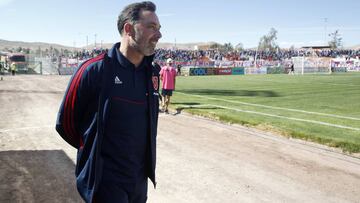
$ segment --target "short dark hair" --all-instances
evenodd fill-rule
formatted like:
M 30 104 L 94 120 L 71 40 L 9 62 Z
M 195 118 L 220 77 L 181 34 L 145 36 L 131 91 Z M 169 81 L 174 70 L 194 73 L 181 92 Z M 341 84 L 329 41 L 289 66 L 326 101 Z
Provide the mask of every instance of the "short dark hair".
M 140 2 L 131 4 L 125 7 L 122 11 L 118 17 L 117 25 L 120 35 L 122 35 L 123 31 L 124 24 L 128 22 L 130 22 L 134 24 L 137 23 L 140 17 L 140 12 L 144 10 L 147 11 L 155 12 L 156 10 L 156 6 L 153 2 L 149 1 L 143 1 L 145 2 Z

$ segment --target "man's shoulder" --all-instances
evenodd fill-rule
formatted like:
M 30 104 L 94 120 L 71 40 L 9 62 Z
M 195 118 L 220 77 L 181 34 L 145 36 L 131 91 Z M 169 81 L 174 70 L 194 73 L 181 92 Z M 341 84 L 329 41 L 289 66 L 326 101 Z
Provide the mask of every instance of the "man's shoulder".
M 85 68 L 97 66 L 101 65 L 104 61 L 106 56 L 106 53 L 102 53 L 104 54 L 101 54 L 95 57 L 89 59 L 85 61 L 81 64 L 81 67 L 85 67 Z
M 81 71 L 81 73 L 86 74 L 91 72 L 92 73 L 97 73 L 101 72 L 104 66 L 103 63 L 107 63 L 104 61 L 108 61 L 109 60 L 107 57 L 106 52 L 95 57 L 89 59 L 85 61 L 79 66 L 78 71 Z
M 104 71 L 104 67 L 103 63 L 105 63 L 106 58 L 105 54 L 101 54 L 97 56 L 89 59 L 85 61 L 80 65 L 79 66 L 77 70 L 74 74 L 73 78 L 80 78 L 85 81 L 98 83 L 102 78 L 102 75 L 107 71 Z

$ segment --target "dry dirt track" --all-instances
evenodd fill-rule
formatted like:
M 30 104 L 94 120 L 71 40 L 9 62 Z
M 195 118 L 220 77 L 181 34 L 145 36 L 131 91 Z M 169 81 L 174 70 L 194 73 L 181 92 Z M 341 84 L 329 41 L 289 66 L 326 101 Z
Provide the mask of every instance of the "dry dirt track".
M 180 114 L 178 115 L 161 115 L 159 123 L 157 177 L 158 185 L 156 190 L 149 186 L 149 203 L 193 202 L 339 202 L 360 202 L 360 159 L 346 156 L 323 147 L 284 138 L 242 127 L 225 125 L 203 119 Z M 57 111 L 69 78 L 62 76 L 6 76 L 0 85 L 0 202 L 81 202 L 76 192 L 74 181 L 74 166 L 75 150 L 68 146 L 55 132 L 54 125 Z

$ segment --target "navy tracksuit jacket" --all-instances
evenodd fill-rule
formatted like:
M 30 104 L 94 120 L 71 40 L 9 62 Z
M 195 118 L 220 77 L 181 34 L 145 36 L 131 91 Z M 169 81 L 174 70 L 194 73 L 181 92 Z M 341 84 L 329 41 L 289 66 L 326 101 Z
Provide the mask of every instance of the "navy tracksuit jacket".
M 75 175 L 78 190 L 83 199 L 87 202 L 93 202 L 94 196 L 101 180 L 104 161 L 101 155 L 105 128 L 109 116 L 110 94 L 111 87 L 113 86 L 117 76 L 115 68 L 120 68 L 113 64 L 117 61 L 116 50 L 121 45 L 117 42 L 107 54 L 102 54 L 83 63 L 74 74 L 71 79 L 59 110 L 56 126 L 58 133 L 69 143 L 78 149 Z M 156 142 L 159 101 L 159 70 L 151 65 L 154 56 L 144 57 L 144 63 L 146 70 L 147 95 L 148 125 L 149 133 L 148 165 L 144 174 L 151 179 L 155 188 Z

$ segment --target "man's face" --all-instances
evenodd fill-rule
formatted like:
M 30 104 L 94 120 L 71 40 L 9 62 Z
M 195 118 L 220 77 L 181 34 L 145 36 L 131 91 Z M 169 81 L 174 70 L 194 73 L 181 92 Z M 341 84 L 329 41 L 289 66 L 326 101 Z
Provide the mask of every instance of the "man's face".
M 142 11 L 140 17 L 139 21 L 134 26 L 134 30 L 135 32 L 131 39 L 133 39 L 131 45 L 132 46 L 139 52 L 144 55 L 147 56 L 154 54 L 156 45 L 158 41 L 162 36 L 160 30 L 160 25 L 159 20 L 157 16 L 154 12 L 148 11 Z

